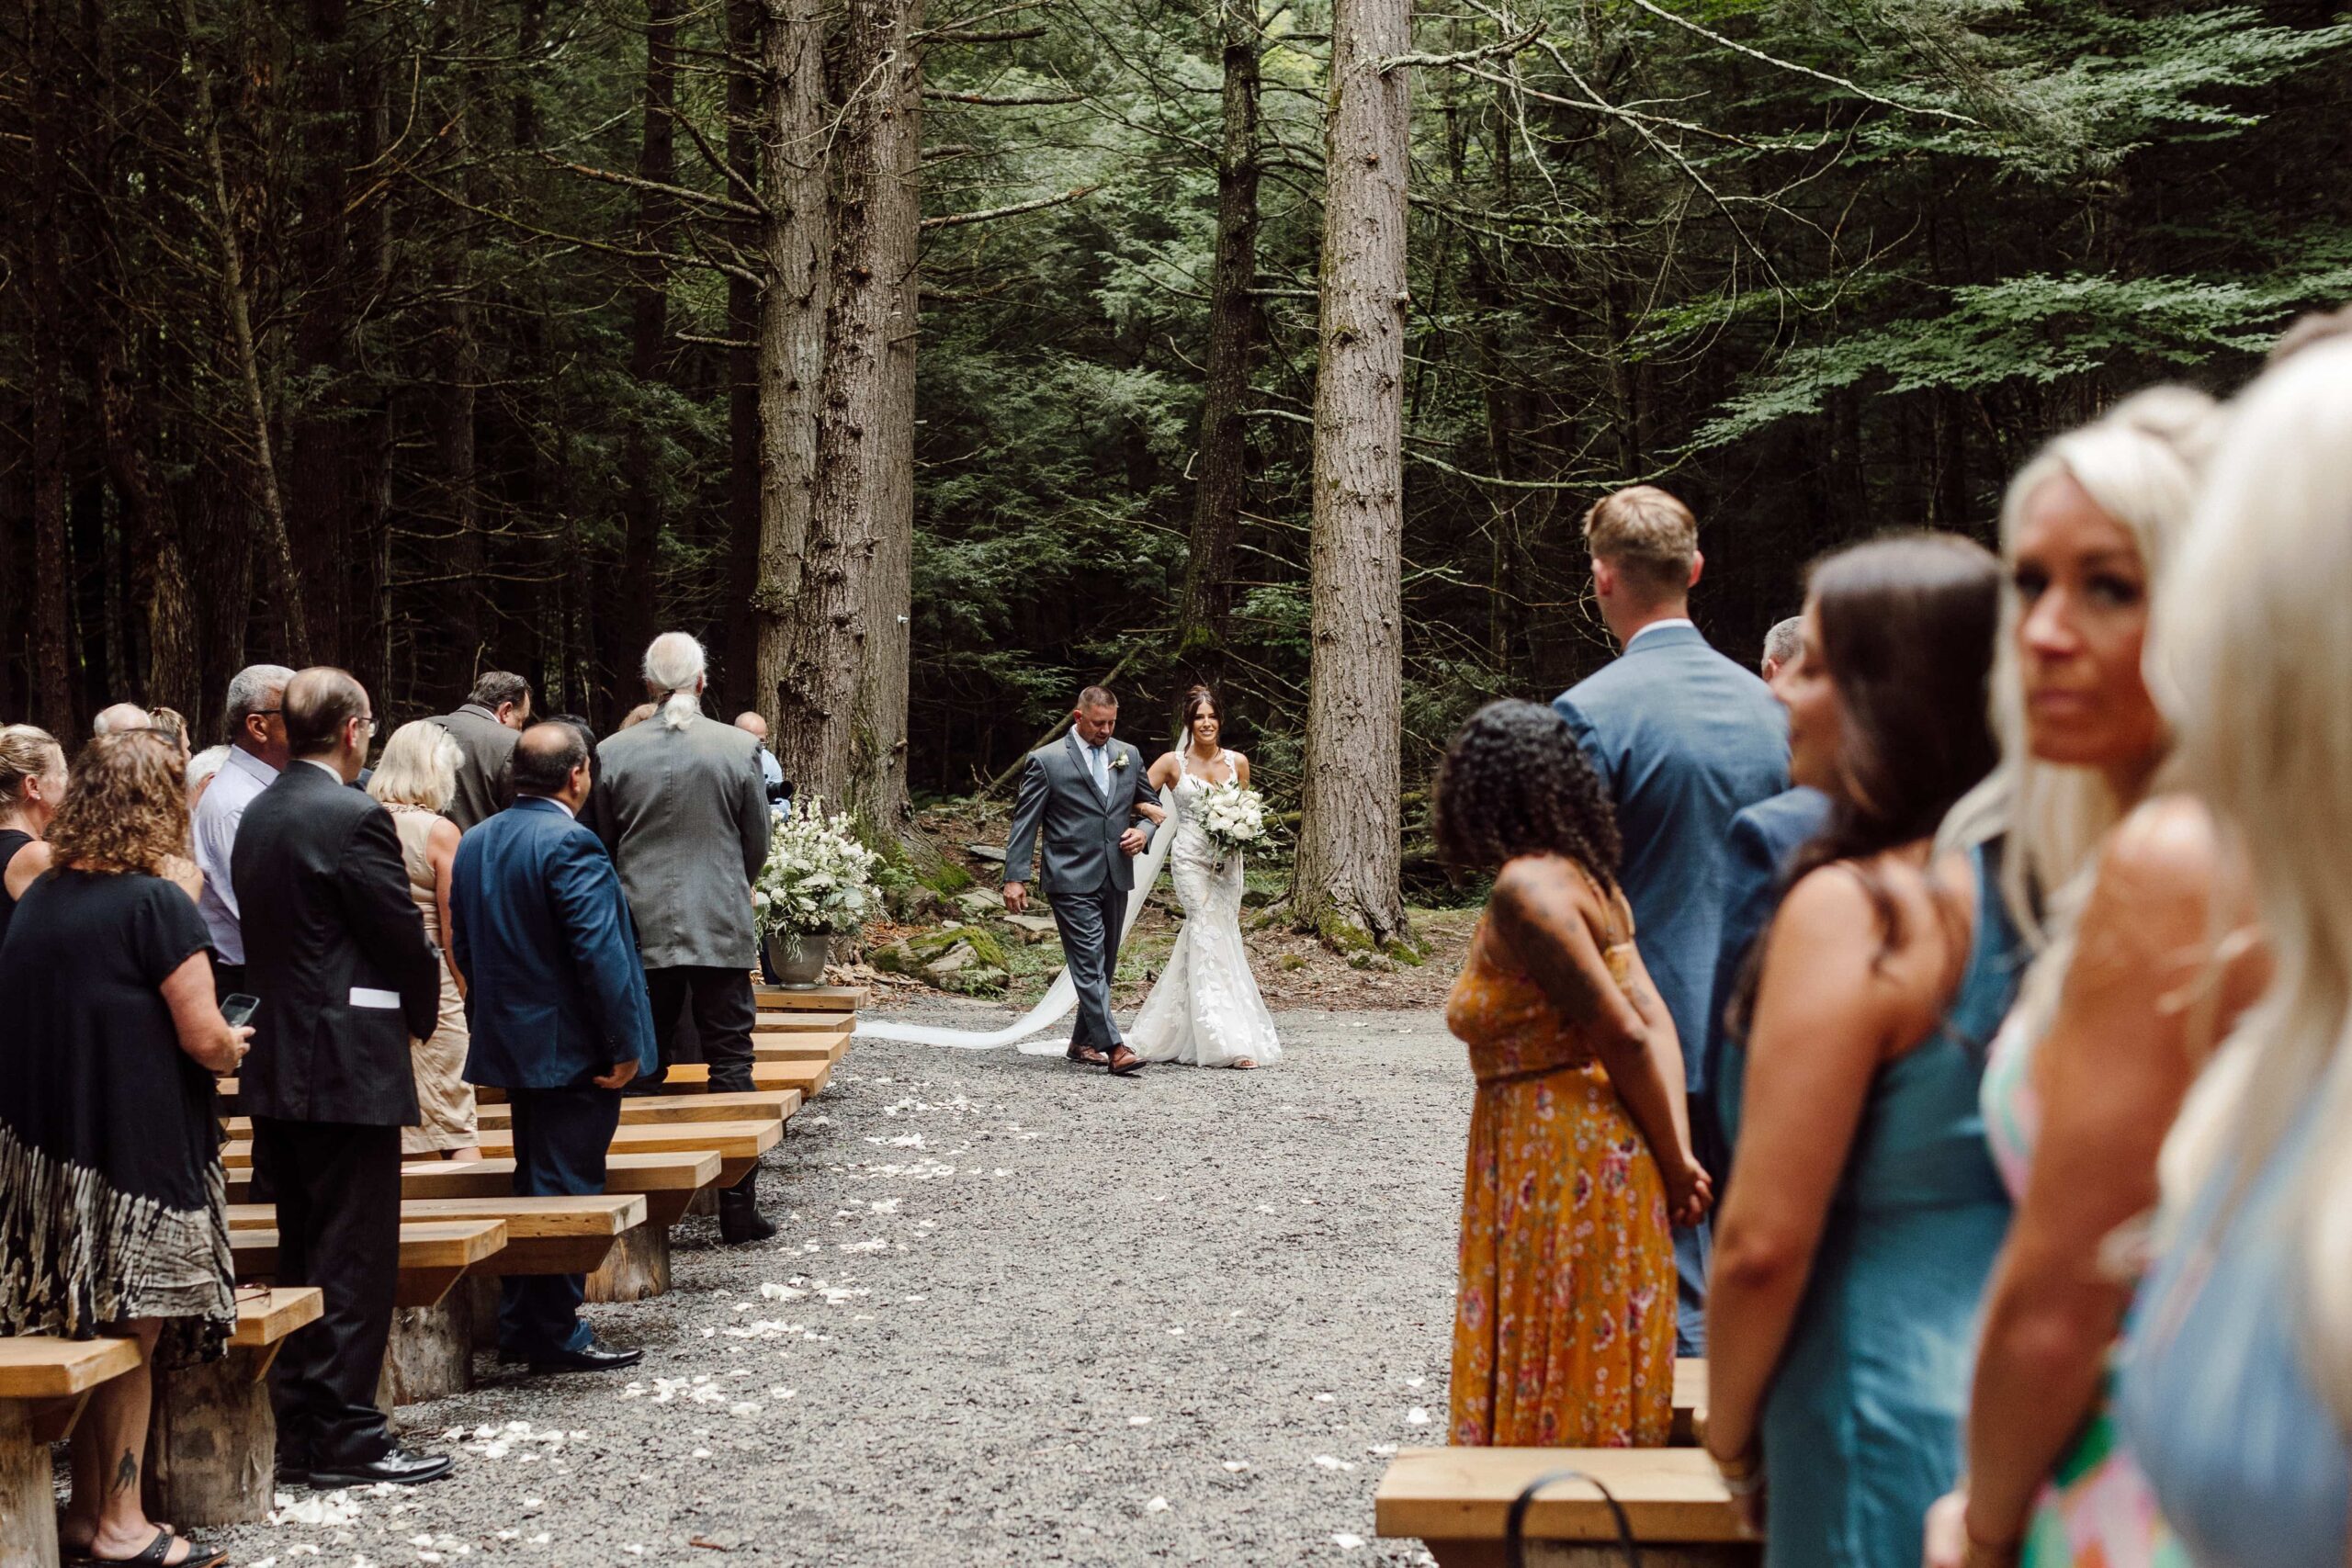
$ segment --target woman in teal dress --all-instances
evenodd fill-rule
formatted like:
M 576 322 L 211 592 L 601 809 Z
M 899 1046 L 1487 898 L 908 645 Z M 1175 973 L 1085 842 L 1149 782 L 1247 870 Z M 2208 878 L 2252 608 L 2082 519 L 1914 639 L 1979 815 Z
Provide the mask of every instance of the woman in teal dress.
M 1792 863 L 1786 894 L 1734 1005 L 1734 1032 L 1747 1043 L 1726 1055 L 1718 1095 L 1735 1156 L 1716 1238 L 1709 1308 L 1709 1450 L 1766 1538 L 1766 1562 L 1775 1568 L 1887 1568 L 1918 1562 L 1924 1512 L 1956 1477 L 1976 1303 L 2008 1217 L 2007 1199 L 1986 1152 L 1977 1096 L 1985 1048 L 2015 990 L 2015 941 L 1997 891 L 1994 850 L 1936 857 L 1932 836 L 1946 812 L 1996 761 L 1984 699 L 1997 613 L 1997 563 L 1977 546 L 1946 536 L 1909 536 L 1860 546 L 1826 559 L 1812 574 L 1799 661 L 1774 681 L 1791 716 L 1792 777 L 1831 796 L 1829 824 Z

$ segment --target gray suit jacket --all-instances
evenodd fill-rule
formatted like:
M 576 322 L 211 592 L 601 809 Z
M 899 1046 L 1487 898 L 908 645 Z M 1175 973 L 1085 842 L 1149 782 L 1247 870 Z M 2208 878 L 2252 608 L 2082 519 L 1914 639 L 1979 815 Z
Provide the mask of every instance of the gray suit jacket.
M 616 862 L 646 967 L 719 966 L 747 969 L 756 961 L 758 942 L 749 891 L 767 856 L 771 818 L 754 739 L 744 731 L 699 715 L 684 729 L 672 730 L 657 716 L 605 739 L 597 748 L 601 773 L 588 806 L 588 818 Z
M 1044 855 L 1043 886 L 1046 891 L 1093 892 L 1107 886 L 1126 891 L 1134 886 L 1133 860 L 1119 849 L 1118 839 L 1129 826 L 1142 826 L 1148 836 L 1153 825 L 1138 817 L 1136 804 L 1150 797 L 1139 752 L 1115 738 L 1111 741 L 1108 799 L 1094 784 L 1075 732 L 1067 732 L 1060 741 L 1030 753 L 1020 783 L 1007 849 L 1005 880 L 1027 882 L 1041 828 Z
M 511 804 L 514 795 L 507 768 L 520 733 L 499 721 L 492 711 L 470 701 L 453 713 L 435 719 L 458 743 L 463 758 L 456 773 L 457 793 L 444 813 L 464 831 Z

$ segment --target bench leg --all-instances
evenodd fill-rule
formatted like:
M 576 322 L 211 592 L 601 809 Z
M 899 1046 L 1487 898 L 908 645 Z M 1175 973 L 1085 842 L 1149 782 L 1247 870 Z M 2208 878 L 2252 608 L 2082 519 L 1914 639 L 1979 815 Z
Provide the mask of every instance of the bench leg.
M 0 1562 L 34 1564 L 45 1568 L 59 1562 L 49 1447 L 33 1440 L 27 1405 L 17 1402 L 0 1402 Z
M 465 1290 L 452 1290 L 435 1306 L 397 1308 L 378 1392 L 379 1405 L 385 1409 L 444 1397 L 471 1388 L 471 1362 L 473 1348 L 473 1295 Z
M 664 1294 L 671 1289 L 671 1256 L 669 1229 L 648 1223 L 621 1233 L 602 1266 L 586 1276 L 586 1299 L 594 1303 L 639 1301 Z
M 265 1517 L 273 1502 L 276 1437 L 274 1415 L 263 1370 L 266 1358 L 251 1350 L 232 1350 L 223 1360 L 156 1373 L 142 1503 L 151 1518 L 167 1519 L 183 1528 L 257 1522 Z

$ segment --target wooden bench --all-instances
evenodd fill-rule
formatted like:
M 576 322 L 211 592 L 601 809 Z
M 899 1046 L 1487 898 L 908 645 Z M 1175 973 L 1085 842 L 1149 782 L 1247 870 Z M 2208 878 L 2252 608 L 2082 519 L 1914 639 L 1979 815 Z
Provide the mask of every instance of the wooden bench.
M 634 1195 L 521 1197 L 511 1195 L 402 1201 L 403 1262 L 412 1226 L 447 1222 L 503 1222 L 505 1244 L 469 1266 L 464 1272 L 485 1278 L 589 1272 L 600 1265 L 617 1236 L 646 1220 L 647 1206 L 643 1198 Z M 246 1231 L 274 1229 L 276 1217 L 273 1204 L 232 1204 L 228 1213 L 233 1244 Z M 402 1301 L 404 1306 L 434 1303 Z
M 864 987 L 822 986 L 800 989 L 774 987 L 754 981 L 755 1008 L 762 1012 L 829 1013 L 854 1013 L 868 998 Z
M 1673 1414 L 1669 1446 L 1697 1446 L 1702 1438 L 1707 1405 L 1707 1362 L 1702 1358 L 1681 1358 L 1674 1363 Z
M 493 1219 L 411 1221 L 404 1218 L 401 1226 L 399 1272 L 395 1301 L 400 1307 L 429 1307 L 438 1304 L 462 1275 L 496 1256 L 506 1244 L 506 1224 Z M 239 1226 L 232 1221 L 230 1237 L 237 1279 L 241 1281 L 274 1280 L 277 1268 L 278 1235 L 272 1205 L 245 1205 L 241 1208 L 262 1218 L 259 1224 Z
M 1584 1450 L 1452 1447 L 1406 1450 L 1393 1459 L 1374 1498 L 1376 1530 L 1385 1539 L 1419 1539 L 1442 1568 L 1499 1568 L 1510 1505 L 1527 1482 L 1554 1470 L 1573 1468 L 1606 1483 L 1625 1512 L 1649 1568 L 1754 1568 L 1761 1560 L 1761 1545 L 1745 1533 L 1735 1506 L 1709 1456 L 1696 1448 Z M 1523 1534 L 1529 1568 L 1612 1568 L 1623 1561 L 1611 1512 L 1593 1486 L 1564 1480 L 1545 1488 L 1527 1512 Z
M 69 1432 L 96 1387 L 141 1365 L 136 1341 L 116 1338 L 73 1340 L 45 1337 L 0 1337 L 0 1563 L 52 1566 L 59 1558 L 49 1444 Z
M 670 1227 L 683 1218 L 698 1193 L 713 1190 L 719 1180 L 722 1160 L 716 1151 L 695 1150 L 667 1154 L 643 1153 L 607 1156 L 606 1190 L 612 1194 L 633 1194 L 646 1201 L 646 1223 L 621 1234 L 600 1266 L 589 1273 L 586 1285 L 588 1300 L 602 1303 L 644 1300 L 665 1293 L 671 1286 Z M 416 1162 L 403 1167 L 403 1199 L 439 1198 L 494 1199 L 510 1194 L 514 1161 L 504 1159 Z
M 786 1119 L 798 1109 L 800 1096 L 795 1088 L 718 1093 L 697 1092 L 623 1097 L 619 1119 L 622 1125 L 756 1120 L 769 1116 Z M 477 1106 L 478 1127 L 511 1127 L 512 1105 L 504 1100 Z
M 755 1026 L 754 1035 L 797 1033 L 847 1033 L 854 1030 L 855 1010 L 830 1011 L 814 1011 L 776 1009 L 760 1014 Z
M 722 1157 L 719 1185 L 732 1185 L 755 1166 L 761 1155 L 781 1139 L 783 1122 L 773 1117 L 761 1120 L 621 1126 L 611 1144 L 611 1154 L 715 1151 Z M 480 1145 L 486 1157 L 511 1157 L 514 1152 L 510 1129 L 484 1129 Z M 221 1159 L 232 1174 L 251 1168 L 253 1148 L 248 1141 L 234 1141 L 222 1145 Z
M 143 1505 L 152 1517 L 170 1519 L 183 1528 L 254 1522 L 266 1517 L 274 1499 L 276 1425 L 265 1377 L 288 1337 L 321 1317 L 323 1294 L 314 1286 L 238 1291 L 236 1326 L 222 1360 L 154 1373 L 154 1393 L 142 1494 Z
M 785 1060 L 755 1059 L 751 1071 L 756 1089 L 763 1091 L 793 1090 L 804 1098 L 812 1098 L 829 1083 L 833 1063 L 820 1057 L 814 1060 Z M 700 1063 L 674 1063 L 667 1069 L 667 1084 L 690 1090 L 708 1083 L 708 1064 Z

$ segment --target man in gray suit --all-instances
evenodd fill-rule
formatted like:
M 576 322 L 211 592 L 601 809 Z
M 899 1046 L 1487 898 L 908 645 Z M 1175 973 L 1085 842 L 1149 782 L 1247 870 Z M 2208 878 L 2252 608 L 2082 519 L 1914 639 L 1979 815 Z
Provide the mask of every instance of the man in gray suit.
M 589 801 L 590 820 L 616 863 L 634 922 L 665 1070 L 669 1059 L 668 1032 L 684 1008 L 689 1010 L 709 1067 L 709 1092 L 751 1091 L 756 1005 L 750 976 L 759 947 L 750 892 L 767 857 L 771 819 L 753 737 L 700 712 L 707 663 L 701 644 L 685 633 L 671 632 L 655 638 L 646 652 L 643 672 L 662 704 L 654 718 L 607 737 L 596 750 L 601 770 Z M 729 1243 L 763 1239 L 775 1228 L 757 1214 L 756 1169 L 720 1197 L 721 1236 Z
M 1089 686 L 1078 697 L 1070 728 L 1060 741 L 1031 753 L 1021 780 L 1007 848 L 1004 897 L 1007 909 L 1019 914 L 1028 903 L 1026 883 L 1042 828 L 1044 846 L 1044 880 L 1078 999 L 1079 1017 L 1068 1055 L 1072 1061 L 1106 1066 L 1115 1076 L 1134 1076 L 1143 1064 L 1125 1043 L 1110 1012 L 1110 981 L 1134 876 L 1132 859 L 1148 844 L 1152 829 L 1138 808 L 1148 799 L 1140 754 L 1114 737 L 1118 700 L 1103 687 Z
M 532 719 L 532 692 L 524 677 L 505 671 L 490 671 L 479 677 L 466 703 L 451 714 L 435 720 L 458 742 L 462 758 L 456 773 L 456 792 L 445 813 L 463 832 L 511 803 L 514 790 L 506 773 L 517 739 Z
M 1620 881 L 1634 917 L 1636 945 L 1676 1028 L 1695 1113 L 1712 1091 L 1705 1078 L 1708 1008 L 1730 874 L 1727 832 L 1734 815 L 1787 787 L 1788 753 L 1785 714 L 1761 679 L 1712 649 L 1689 617 L 1689 594 L 1703 570 L 1695 518 L 1682 502 L 1657 487 L 1636 486 L 1608 495 L 1589 511 L 1583 523 L 1597 600 L 1623 655 L 1554 701 L 1566 722 L 1611 795 L 1623 844 Z M 1703 1224 L 1676 1235 L 1679 1293 L 1679 1354 L 1702 1356 L 1709 1232 Z

